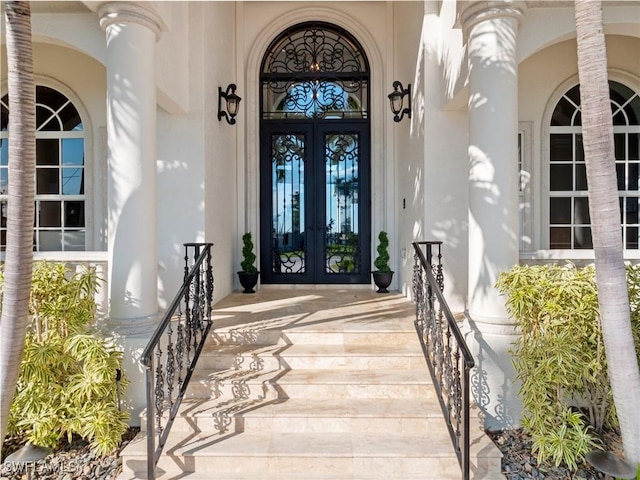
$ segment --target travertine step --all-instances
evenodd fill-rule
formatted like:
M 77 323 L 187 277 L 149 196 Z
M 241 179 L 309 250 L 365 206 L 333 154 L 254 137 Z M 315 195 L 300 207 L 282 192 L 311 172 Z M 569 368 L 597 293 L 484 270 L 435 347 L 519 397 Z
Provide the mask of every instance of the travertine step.
M 287 479 L 310 480 L 315 479 L 410 480 L 415 478 L 430 479 L 460 479 L 460 472 L 456 458 L 452 454 L 447 437 L 440 429 L 419 435 L 401 434 L 389 434 L 385 435 L 366 433 L 346 435 L 342 433 L 280 433 L 268 434 L 232 433 L 221 439 L 213 439 L 206 434 L 170 435 L 165 453 L 158 465 L 162 479 L 187 478 L 195 480 L 207 478 L 231 480 L 237 478 Z M 483 433 L 476 430 L 472 439 L 472 479 L 504 479 L 500 472 L 500 455 L 491 455 L 486 451 L 495 448 Z M 124 466 L 125 470 L 120 479 L 144 478 L 145 436 L 140 434 L 130 445 Z
M 336 370 L 322 369 L 254 371 L 230 370 L 206 373 L 199 371 L 194 372 L 186 394 L 190 398 L 214 398 L 225 400 L 236 398 L 268 399 L 287 398 L 416 398 L 433 398 L 433 389 L 426 367 L 419 369 L 366 370 L 362 369 L 352 370 L 348 369 Z
M 377 369 L 422 368 L 425 364 L 419 345 L 415 343 L 395 344 L 294 344 L 287 345 L 281 344 L 272 345 L 254 344 L 225 344 L 217 346 L 216 350 L 203 352 L 198 362 L 198 371 L 226 369 L 261 369 L 272 370 L 280 368 L 287 369 L 310 369 L 314 368 L 335 369 L 343 368 L 352 369 Z
M 254 296 L 232 295 L 214 313 L 214 328 L 200 358 L 158 464 L 158 480 L 418 480 L 459 480 L 460 470 L 413 324 L 415 306 L 399 295 L 377 295 L 367 291 L 338 290 L 283 291 L 260 293 Z M 477 427 L 472 440 L 472 479 L 500 479 L 500 452 Z M 118 480 L 145 478 L 146 458 L 145 417 L 141 434 L 122 451 L 123 471 Z
M 322 472 L 326 474 L 343 475 L 343 478 L 403 478 L 404 473 L 422 472 L 422 478 L 433 479 L 456 478 L 460 473 L 457 461 L 452 454 L 448 435 L 439 429 L 421 435 L 395 434 L 324 432 L 300 433 L 232 433 L 222 438 L 212 438 L 205 433 L 186 436 L 174 433 L 170 434 L 166 450 L 157 467 L 168 474 L 178 475 L 182 472 L 196 472 L 200 475 L 210 474 L 212 478 L 227 478 L 227 474 L 238 473 L 240 469 L 245 474 L 268 474 L 265 478 L 285 474 L 304 475 L 309 472 Z M 145 458 L 144 437 L 139 436 L 129 449 L 126 467 L 141 465 Z
M 438 405 L 434 402 L 423 399 L 354 399 L 306 399 L 262 400 L 244 400 L 225 402 L 214 400 L 187 400 L 182 404 L 171 431 L 209 432 L 211 434 L 224 435 L 230 432 L 256 432 L 260 431 L 279 432 L 364 432 L 421 434 L 424 430 L 439 429 L 442 423 L 442 414 Z M 143 416 L 141 428 L 146 429 L 146 418 Z
M 281 329 L 253 329 L 249 327 L 242 329 L 231 327 L 216 329 L 212 337 L 212 341 L 206 346 L 204 351 L 215 350 L 215 346 L 222 344 L 249 345 L 360 345 L 370 344 L 391 345 L 400 345 L 409 343 L 415 340 L 415 330 L 405 328 L 401 331 L 396 328 L 384 328 L 381 324 L 376 330 L 366 329 L 356 326 L 337 326 L 334 330 L 329 326 L 324 328 L 304 327 L 292 327 Z

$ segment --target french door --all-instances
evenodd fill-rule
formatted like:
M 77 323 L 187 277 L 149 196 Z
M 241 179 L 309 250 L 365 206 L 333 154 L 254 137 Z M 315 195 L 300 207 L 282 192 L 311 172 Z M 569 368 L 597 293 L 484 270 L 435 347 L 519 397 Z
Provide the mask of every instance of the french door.
M 262 121 L 261 142 L 260 194 L 261 222 L 260 242 L 261 260 L 260 269 L 262 283 L 312 283 L 325 284 L 348 283 L 370 283 L 370 178 L 369 125 L 365 120 L 325 120 Z

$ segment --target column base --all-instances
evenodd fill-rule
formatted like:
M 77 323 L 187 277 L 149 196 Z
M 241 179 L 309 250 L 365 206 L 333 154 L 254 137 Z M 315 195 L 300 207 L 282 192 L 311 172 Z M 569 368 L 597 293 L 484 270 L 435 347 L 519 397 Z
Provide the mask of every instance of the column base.
M 130 412 L 129 426 L 140 426 L 140 414 L 146 407 L 146 371 L 139 362 L 143 352 L 155 330 L 163 317 L 163 313 L 159 312 L 149 317 L 126 319 L 115 319 L 109 318 L 106 323 L 106 334 L 113 338 L 114 343 L 123 353 L 123 372 L 129 384 L 121 401 L 121 409 Z
M 510 318 L 488 318 L 467 312 L 466 339 L 475 361 L 475 366 L 471 373 L 471 396 L 484 415 L 484 427 L 490 430 L 510 429 L 519 427 L 522 413 L 522 403 L 518 393 L 521 384 L 516 378 L 516 374 L 511 355 L 509 351 L 513 343 L 519 336 L 517 325 L 511 323 Z

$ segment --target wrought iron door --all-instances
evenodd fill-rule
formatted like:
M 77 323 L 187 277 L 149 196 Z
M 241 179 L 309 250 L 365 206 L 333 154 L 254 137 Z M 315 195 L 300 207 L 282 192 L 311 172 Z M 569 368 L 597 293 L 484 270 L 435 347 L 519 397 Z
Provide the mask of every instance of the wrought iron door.
M 368 128 L 364 125 L 298 123 L 294 125 L 265 126 L 262 135 L 263 141 L 261 175 L 261 246 L 262 250 L 261 265 L 262 278 L 265 283 L 368 283 L 370 279 L 369 174 Z
M 263 283 L 370 283 L 370 163 L 368 63 L 358 42 L 343 29 L 324 23 L 309 23 L 296 26 L 284 32 L 271 44 L 263 61 L 261 72 L 261 175 L 260 187 L 261 229 L 260 235 L 261 277 Z

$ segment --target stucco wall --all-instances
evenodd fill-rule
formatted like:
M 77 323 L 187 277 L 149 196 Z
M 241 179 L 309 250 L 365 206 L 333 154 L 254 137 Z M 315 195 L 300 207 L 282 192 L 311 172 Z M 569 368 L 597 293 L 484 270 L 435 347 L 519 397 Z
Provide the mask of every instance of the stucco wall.
M 237 150 L 238 136 L 244 127 L 246 119 L 246 103 L 245 86 L 237 71 L 236 56 L 236 2 L 215 2 L 199 4 L 191 3 L 191 24 L 202 33 L 201 71 L 197 80 L 203 87 L 202 106 L 203 115 L 201 135 L 204 141 L 205 226 L 206 241 L 213 242 L 215 265 L 214 276 L 216 289 L 214 293 L 217 302 L 233 290 L 237 282 L 236 273 L 239 268 L 238 254 L 241 245 L 237 222 L 238 210 L 238 168 L 243 159 Z M 230 83 L 237 83 L 237 93 L 242 99 L 236 125 L 229 125 L 225 120 L 217 121 L 218 86 L 225 90 Z
M 155 7 L 162 18 L 166 26 L 157 44 L 156 56 L 157 88 L 158 104 L 168 111 L 179 114 L 187 112 L 193 104 L 190 100 L 191 87 L 190 82 L 191 69 L 189 61 L 191 57 L 190 47 L 194 44 L 190 41 L 189 20 L 190 2 L 176 1 L 153 2 Z
M 410 84 L 412 89 L 412 116 L 392 125 L 391 145 L 395 162 L 397 185 L 395 202 L 398 212 L 397 242 L 399 255 L 397 275 L 400 288 L 409 295 L 411 290 L 412 270 L 414 263 L 412 241 L 428 240 L 424 222 L 426 170 L 425 159 L 426 142 L 425 135 L 425 124 L 430 122 L 426 99 L 433 87 L 428 84 L 428 77 L 431 70 L 422 39 L 422 32 L 426 24 L 424 4 L 420 2 L 393 2 L 393 49 L 394 55 L 390 66 L 394 79 L 400 81 L 405 88 Z
M 410 295 L 413 260 L 412 241 L 443 241 L 443 261 L 445 269 L 445 293 L 453 309 L 460 311 L 464 309 L 467 292 L 467 231 L 468 177 L 467 154 L 467 115 L 462 108 L 443 109 L 444 100 L 452 89 L 463 58 L 462 38 L 459 30 L 453 28 L 455 21 L 455 9 L 451 3 L 427 2 L 394 2 L 394 64 L 398 71 L 399 80 L 412 83 L 413 106 L 412 119 L 403 121 L 394 130 L 394 154 L 397 164 L 398 237 L 400 246 L 400 278 L 402 291 Z
M 461 65 L 465 63 L 461 31 L 455 27 L 456 11 L 444 4 L 437 12 L 439 16 L 437 23 L 432 19 L 424 31 L 427 57 L 430 68 L 430 90 L 426 107 L 428 121 L 425 127 L 426 156 L 425 161 L 426 180 L 425 193 L 425 229 L 427 238 L 443 241 L 443 261 L 445 268 L 445 293 L 452 309 L 456 311 L 463 311 L 466 303 L 468 284 L 468 168 L 468 118 L 465 101 L 463 108 L 444 108 L 444 100 L 453 87 L 453 80 Z
M 181 284 L 183 263 L 183 242 L 212 242 L 215 286 L 214 303 L 220 300 L 234 289 L 236 268 L 234 254 L 240 248 L 237 224 L 237 134 L 242 128 L 244 112 L 242 102 L 237 125 L 230 125 L 217 119 L 218 86 L 225 88 L 230 83 L 238 83 L 238 95 L 244 98 L 243 87 L 236 73 L 235 26 L 235 2 L 188 2 L 185 21 L 181 14 L 175 27 L 184 35 L 175 50 L 164 52 L 168 45 L 159 43 L 161 70 L 176 77 L 163 82 L 178 91 L 182 81 L 187 82 L 182 100 L 187 101 L 185 113 L 158 109 L 158 229 L 159 293 L 161 306 L 166 306 Z M 181 52 L 185 56 L 172 64 L 176 52 Z

